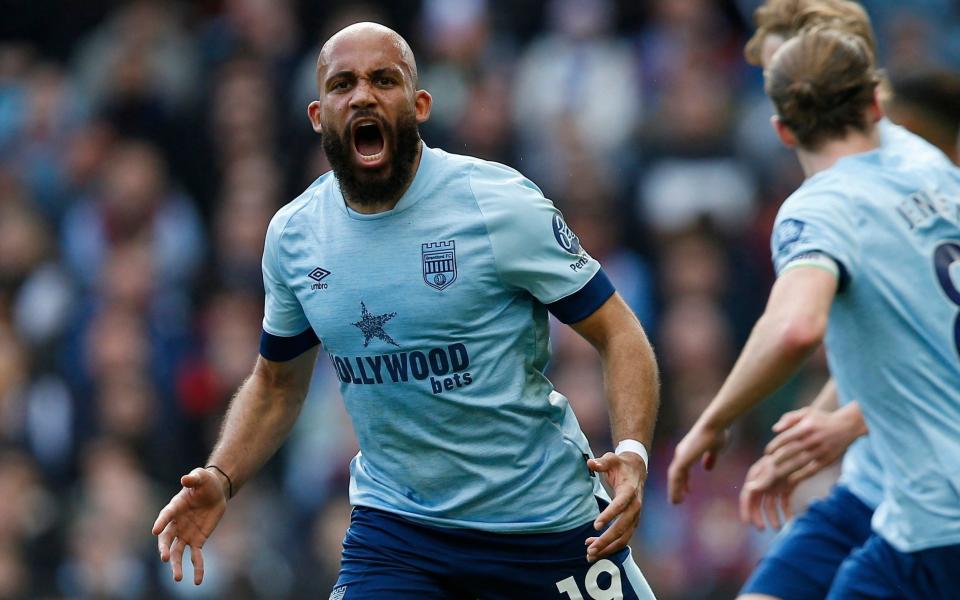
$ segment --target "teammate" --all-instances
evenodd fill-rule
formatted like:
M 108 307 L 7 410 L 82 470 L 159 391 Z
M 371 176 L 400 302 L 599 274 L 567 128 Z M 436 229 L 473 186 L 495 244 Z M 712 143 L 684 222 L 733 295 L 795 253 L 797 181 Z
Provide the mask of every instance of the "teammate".
M 838 410 L 838 392 L 831 380 L 810 407 L 784 415 L 775 426 L 778 436 L 768 445 L 767 452 L 749 471 L 741 494 L 741 518 L 762 528 L 764 514 L 774 527 L 780 526 L 778 507 L 790 518 L 789 502 L 792 491 L 798 482 L 844 456 L 841 479 L 828 497 L 816 502 L 775 541 L 742 590 L 741 600 L 779 598 L 786 600 L 812 600 L 824 597 L 841 562 L 869 537 L 871 516 L 882 495 L 882 469 L 871 447 L 862 416 L 856 403 L 854 390 L 847 389 L 839 402 L 843 407 Z M 802 30 L 817 26 L 828 26 L 859 36 L 873 55 L 874 39 L 868 16 L 860 4 L 843 0 L 770 0 L 755 11 L 756 32 L 745 47 L 745 56 L 751 64 L 766 65 L 783 42 Z M 947 164 L 947 158 L 927 142 L 884 118 L 878 124 L 882 152 L 935 164 Z
M 396 33 L 379 25 L 363 22 L 338 31 L 321 49 L 317 70 L 319 97 L 307 110 L 333 168 L 275 216 L 268 230 L 263 262 L 266 297 L 260 355 L 253 372 L 231 404 L 208 466 L 182 477 L 183 488 L 160 513 L 154 527 L 162 560 L 171 560 L 174 579 L 181 580 L 184 547 L 190 546 L 197 585 L 203 578 L 202 546 L 223 515 L 227 502 L 280 445 L 297 417 L 321 342 L 335 368 L 361 450 L 351 463 L 350 496 L 354 509 L 344 545 L 340 574 L 331 599 L 429 598 L 654 598 L 626 547 L 640 515 L 647 457 L 658 401 L 657 366 L 641 326 L 560 215 L 535 185 L 508 167 L 429 148 L 419 139 L 418 126 L 430 115 L 431 95 L 417 88 L 417 67 L 409 45 Z M 548 310 L 589 340 L 601 353 L 617 451 L 595 459 L 568 403 L 542 374 L 548 358 Z M 616 493 L 610 503 L 595 473 L 605 473 Z
M 713 463 L 733 420 L 785 381 L 827 334 L 828 359 L 842 397 L 845 389 L 855 389 L 870 430 L 870 439 L 884 469 L 884 496 L 873 518 L 871 536 L 842 563 L 827 598 L 949 598 L 960 585 L 960 501 L 960 326 L 956 316 L 960 295 L 950 271 L 960 253 L 960 171 L 941 162 L 887 153 L 880 149 L 878 83 L 870 50 L 862 39 L 839 31 L 822 28 L 804 32 L 782 45 L 765 72 L 767 92 L 778 110 L 774 125 L 784 145 L 795 148 L 808 181 L 785 202 L 778 215 L 772 243 L 778 276 L 766 309 L 721 391 L 679 445 L 669 471 L 670 500 L 678 503 L 686 495 L 689 469 L 698 459 Z

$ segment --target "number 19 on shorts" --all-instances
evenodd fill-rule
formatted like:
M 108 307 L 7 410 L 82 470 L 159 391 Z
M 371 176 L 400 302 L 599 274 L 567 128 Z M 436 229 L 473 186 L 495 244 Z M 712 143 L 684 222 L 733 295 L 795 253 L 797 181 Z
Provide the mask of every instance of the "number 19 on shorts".
M 588 598 L 594 600 L 623 600 L 620 569 L 610 560 L 602 559 L 594 564 L 587 572 L 583 582 Z M 569 600 L 586 600 L 582 594 L 576 578 L 571 576 L 555 583 L 559 592 L 566 595 Z M 601 589 L 599 579 L 604 572 L 608 575 L 610 580 L 608 586 Z

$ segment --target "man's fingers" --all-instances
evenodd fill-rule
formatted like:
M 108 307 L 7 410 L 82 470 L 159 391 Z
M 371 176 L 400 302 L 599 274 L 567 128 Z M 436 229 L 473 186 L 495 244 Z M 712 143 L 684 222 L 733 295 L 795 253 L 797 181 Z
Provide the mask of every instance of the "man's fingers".
M 622 539 L 629 540 L 638 521 L 641 507 L 642 506 L 638 498 L 619 518 L 615 520 L 607 530 L 590 544 L 587 549 L 587 554 L 588 560 L 594 560 L 602 555 L 611 545 Z M 619 549 L 619 547 L 615 547 L 614 551 Z
M 741 491 L 739 500 L 741 521 L 746 524 L 752 524 L 761 531 L 765 528 L 763 519 L 760 513 L 760 502 L 763 495 L 763 491 L 750 484 L 746 484 Z
M 173 542 L 171 546 L 170 557 L 171 567 L 174 580 L 178 582 L 182 580 L 183 573 L 182 570 L 182 564 L 184 548 L 183 542 L 178 536 Z
M 792 427 L 802 420 L 809 410 L 806 406 L 805 408 L 789 411 L 783 414 L 773 426 L 772 430 L 777 433 L 784 431 Z
M 591 562 L 620 550 L 629 543 L 639 519 L 639 505 L 635 513 L 622 515 L 607 531 L 591 543 L 587 550 L 587 560 Z
M 718 454 L 717 452 L 712 450 L 707 450 L 704 454 L 702 458 L 702 465 L 704 469 L 708 471 L 713 469 L 716 463 Z
M 787 521 L 791 520 L 793 517 L 791 502 L 792 488 L 785 490 L 778 494 L 779 504 L 784 517 Z
M 161 560 L 164 562 L 168 561 L 170 557 L 170 546 L 176 536 L 176 526 L 175 522 L 171 522 L 165 526 L 158 536 L 158 548 Z
M 594 527 L 598 530 L 622 513 L 632 502 L 636 497 L 636 490 L 628 491 L 624 490 L 619 493 L 615 493 L 615 497 L 612 501 L 606 508 L 597 518 L 594 523 Z
M 668 469 L 668 493 L 670 502 L 674 504 L 678 504 L 682 502 L 686 494 L 689 490 L 688 482 L 689 472 L 689 465 L 685 465 L 678 461 L 676 456 Z
M 152 531 L 152 535 L 159 535 L 170 523 L 173 519 L 177 511 L 174 505 L 175 498 L 161 510 L 153 526 Z
M 781 526 L 779 515 L 777 509 L 777 505 L 776 496 L 773 494 L 766 494 L 763 499 L 763 510 L 766 516 L 768 522 L 772 528 L 779 530 Z
M 812 476 L 822 469 L 823 465 L 819 460 L 813 459 L 808 462 L 803 466 L 788 476 L 787 481 L 790 485 L 795 485 L 804 480 Z
M 615 454 L 611 452 L 607 452 L 602 456 L 598 458 L 592 458 L 587 461 L 588 468 L 595 472 L 606 472 L 619 461 L 619 457 Z
M 774 437 L 767 445 L 764 450 L 764 454 L 769 455 L 773 455 L 788 445 L 797 443 L 808 433 L 804 427 L 795 427 Z
M 200 585 L 203 579 L 204 569 L 202 550 L 200 546 L 191 546 L 191 562 L 194 568 L 194 581 L 195 585 Z

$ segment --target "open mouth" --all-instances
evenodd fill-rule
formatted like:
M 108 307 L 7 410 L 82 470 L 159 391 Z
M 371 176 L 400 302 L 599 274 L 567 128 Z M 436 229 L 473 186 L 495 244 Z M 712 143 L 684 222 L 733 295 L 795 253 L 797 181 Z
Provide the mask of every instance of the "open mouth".
M 374 121 L 364 121 L 354 127 L 353 140 L 355 150 L 361 162 L 372 166 L 381 161 L 384 157 L 385 141 L 384 136 L 379 124 Z

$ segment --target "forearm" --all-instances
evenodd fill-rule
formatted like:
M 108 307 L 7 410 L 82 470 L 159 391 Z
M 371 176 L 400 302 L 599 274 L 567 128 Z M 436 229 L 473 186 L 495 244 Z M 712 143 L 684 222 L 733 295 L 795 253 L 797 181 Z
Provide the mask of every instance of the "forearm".
M 636 330 L 625 332 L 611 338 L 608 346 L 602 354 L 605 390 L 609 405 L 612 435 L 615 443 L 625 439 L 633 439 L 641 442 L 649 450 L 651 446 L 659 404 L 659 380 L 654 352 L 639 325 Z
M 229 476 L 234 495 L 251 478 L 276 451 L 287 437 L 300 412 L 306 390 L 272 374 L 259 363 L 252 374 L 242 385 L 230 404 L 222 426 L 219 438 L 207 462 L 215 465 Z
M 795 339 L 787 323 L 777 318 L 764 315 L 757 323 L 732 371 L 711 404 L 704 412 L 700 420 L 711 428 L 724 429 L 730 426 L 736 419 L 786 382 L 817 345 L 819 341 Z
M 831 377 L 811 404 L 811 408 L 829 412 L 836 411 L 839 404 L 837 391 L 835 382 Z

